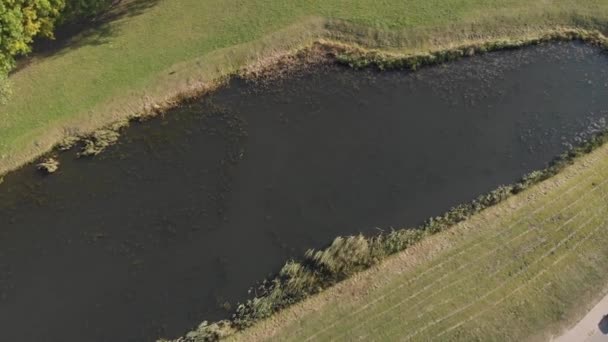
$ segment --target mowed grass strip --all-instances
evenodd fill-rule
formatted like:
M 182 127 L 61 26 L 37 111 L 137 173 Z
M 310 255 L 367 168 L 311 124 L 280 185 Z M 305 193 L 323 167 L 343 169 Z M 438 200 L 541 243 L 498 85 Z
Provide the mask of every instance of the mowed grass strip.
M 564 26 L 591 29 L 605 29 L 608 18 L 608 2 L 601 0 L 503 0 L 406 0 L 286 1 L 280 0 L 124 0 L 120 6 L 136 3 L 150 5 L 143 10 L 110 23 L 102 28 L 88 32 L 67 47 L 48 57 L 35 58 L 32 63 L 11 75 L 15 95 L 7 105 L 0 105 L 0 174 L 16 167 L 47 150 L 65 135 L 89 132 L 104 125 L 142 111 L 144 107 L 163 102 L 178 94 L 198 89 L 253 63 L 287 51 L 292 51 L 321 38 L 336 40 L 405 53 L 422 53 L 465 43 L 507 38 L 522 39 L 546 30 Z
M 608 146 L 604 146 L 590 155 L 586 156 L 557 176 L 467 221 L 422 243 L 449 242 L 445 248 L 432 257 L 404 270 L 399 263 L 417 257 L 415 252 L 388 260 L 385 264 L 320 295 L 310 301 L 285 312 L 238 336 L 244 340 L 269 338 L 284 341 L 328 340 L 493 341 L 516 341 L 547 338 L 548 333 L 558 334 L 565 323 L 573 323 L 608 286 L 608 190 Z M 357 283 L 368 278 L 368 288 L 361 290 Z

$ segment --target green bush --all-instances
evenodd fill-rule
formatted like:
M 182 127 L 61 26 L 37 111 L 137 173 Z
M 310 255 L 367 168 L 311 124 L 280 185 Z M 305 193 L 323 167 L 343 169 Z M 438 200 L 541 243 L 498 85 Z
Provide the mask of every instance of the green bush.
M 40 35 L 49 37 L 53 36 L 52 32 L 54 28 L 54 24 L 64 6 L 63 0 L 20 0 L 4 1 L 0 1 L 0 104 L 6 102 L 11 93 L 7 77 L 9 71 L 15 66 L 15 56 L 26 54 L 31 51 L 31 44 L 35 36 Z

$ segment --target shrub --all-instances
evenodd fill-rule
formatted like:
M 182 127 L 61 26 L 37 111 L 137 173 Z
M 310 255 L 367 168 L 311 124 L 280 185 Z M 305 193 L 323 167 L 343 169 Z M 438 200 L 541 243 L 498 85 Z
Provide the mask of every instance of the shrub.
M 0 75 L 6 75 L 14 65 L 14 57 L 23 54 L 30 52 L 30 46 L 35 36 L 39 35 L 51 37 L 55 22 L 64 6 L 63 0 L 17 0 L 15 1 L 0 1 Z

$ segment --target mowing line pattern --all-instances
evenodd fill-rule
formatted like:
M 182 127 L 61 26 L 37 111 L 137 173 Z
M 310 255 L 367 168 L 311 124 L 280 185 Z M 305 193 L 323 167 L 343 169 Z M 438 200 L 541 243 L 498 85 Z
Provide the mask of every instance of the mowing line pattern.
M 439 337 L 453 330 L 490 310 L 494 310 L 501 303 L 518 292 L 520 292 L 523 288 L 547 273 L 547 269 L 543 269 L 531 279 L 528 283 L 524 283 L 517 288 L 506 296 L 493 303 L 493 306 L 491 306 L 486 309 L 481 311 L 476 314 L 471 316 L 465 320 L 451 327 L 436 336 Z M 585 236 L 582 240 L 578 241 L 572 249 L 570 253 L 564 253 L 554 261 L 551 265 L 551 267 L 555 267 L 559 263 L 563 261 L 564 259 L 575 251 L 585 242 L 586 242 L 593 236 L 601 229 L 606 227 L 607 220 L 604 220 L 601 225 L 599 225 L 589 234 Z M 569 237 L 570 237 L 577 232 L 573 232 Z
M 483 267 L 479 266 L 474 269 L 479 271 L 479 272 L 468 274 L 468 275 L 450 283 L 425 297 L 413 306 L 408 309 L 411 311 L 419 307 L 425 303 L 425 301 L 429 300 L 440 293 L 470 278 L 482 275 L 484 271 Z M 403 300 L 386 310 L 387 311 L 376 314 L 376 316 L 384 315 L 390 311 L 394 310 L 402 306 L 407 301 Z M 577 217 L 582 213 L 578 212 L 577 214 L 562 224 L 558 229 L 559 230 L 563 229 Z M 504 267 L 499 269 L 488 275 L 490 277 L 494 276 L 507 267 L 507 266 L 515 264 L 518 260 L 513 260 Z M 498 251 L 498 247 L 483 255 L 482 258 L 490 257 Z M 511 243 L 515 240 L 530 232 L 530 229 L 518 235 L 506 243 Z M 532 248 L 534 250 L 543 245 L 546 240 L 541 240 L 534 244 Z M 440 304 L 441 305 L 445 305 L 454 300 L 453 296 Z M 419 314 L 416 318 L 419 319 L 429 312 L 424 312 L 423 314 Z M 464 265 L 457 270 L 463 269 L 470 265 Z M 389 322 L 390 323 L 394 322 L 395 318 L 391 318 Z M 494 291 L 498 290 L 500 288 L 495 288 Z M 461 310 L 467 309 L 465 307 Z M 477 291 L 477 288 L 473 289 Z M 442 280 L 441 278 L 438 282 Z M 438 283 L 436 282 L 432 284 Z
M 484 294 L 480 297 L 467 305 L 450 313 L 439 320 L 433 321 L 432 323 L 425 326 L 421 329 L 405 337 L 406 340 L 408 340 L 434 325 L 446 320 L 463 311 L 481 302 L 486 298 L 504 288 L 508 283 L 504 282 L 499 286 Z M 533 261 L 530 266 L 537 264 L 556 251 L 556 249 L 560 247 L 569 240 L 581 230 L 586 227 L 592 220 L 598 216 L 597 212 L 594 216 L 586 220 L 583 224 L 579 226 L 565 238 L 559 241 L 559 243 L 553 247 L 539 258 Z M 501 298 L 493 304 L 495 306 L 499 304 L 519 290 L 527 284 L 525 282 L 507 295 Z M 470 317 L 466 320 L 464 322 L 478 316 L 489 309 L 485 309 Z M 518 276 L 528 271 L 528 268 L 523 268 L 514 276 Z M 547 270 L 541 270 L 541 272 L 537 274 L 532 278 L 533 280 L 537 277 L 543 274 Z M 606 222 L 605 220 L 602 225 L 595 229 L 594 232 L 603 227 Z M 437 335 L 439 337 L 453 328 L 451 328 Z M 564 227 L 561 225 L 560 229 Z M 605 213 L 605 210 L 601 212 Z
M 466 254 L 473 248 L 512 232 L 512 228 L 523 223 L 527 220 L 531 220 L 531 216 L 538 214 L 547 208 L 551 209 L 550 205 L 554 204 L 560 200 L 566 198 L 565 196 L 560 196 L 551 199 L 549 202 L 543 204 L 507 227 L 506 229 L 499 230 L 493 235 L 481 241 L 478 241 L 455 254 L 450 256 L 449 258 L 419 274 L 407 282 L 403 283 L 355 311 L 349 315 L 343 316 L 337 321 L 331 324 L 309 337 L 308 340 L 314 339 L 325 331 L 330 329 L 341 321 L 353 316 L 357 315 L 372 306 L 388 297 L 393 293 L 414 282 L 426 275 L 439 268 L 443 268 L 447 262 L 455 260 L 459 256 Z M 478 260 L 474 259 L 466 263 L 460 264 L 458 268 L 443 275 L 421 289 L 398 303 L 395 307 L 399 307 L 403 302 L 416 297 L 421 293 L 437 284 L 442 280 L 455 273 L 470 266 Z M 576 201 L 569 203 L 562 211 L 569 209 L 585 200 L 588 194 L 584 194 L 583 196 L 579 196 Z M 531 232 L 531 230 L 527 229 L 509 240 L 507 244 L 518 238 Z M 580 183 L 567 190 L 564 195 L 568 194 L 576 189 L 581 189 L 583 183 Z M 489 251 L 484 257 L 489 255 L 504 245 L 500 245 L 495 249 Z M 517 208 L 516 215 L 523 209 L 528 207 L 522 206 Z M 552 217 L 544 219 L 542 223 L 546 223 Z M 604 180 L 600 185 L 604 185 L 608 180 Z M 369 321 L 374 318 L 369 318 L 365 321 Z M 338 339 L 343 336 L 337 336 Z M 461 278 L 459 281 L 465 280 Z M 382 313 L 376 314 L 381 315 Z
M 348 315 L 342 316 L 336 321 L 310 336 L 307 341 L 313 340 L 326 331 L 330 330 L 337 324 L 344 320 L 357 315 L 371 307 L 386 299 L 392 294 L 406 286 L 415 282 L 427 275 L 440 268 L 444 268 L 447 263 L 456 260 L 456 258 L 464 255 L 473 249 L 492 239 L 505 235 L 510 232 L 513 227 L 521 223 L 531 215 L 545 209 L 548 205 L 553 204 L 560 198 L 553 198 L 550 202 L 544 204 L 526 216 L 515 222 L 505 229 L 497 231 L 497 233 L 492 236 L 467 246 L 463 249 L 456 253 L 451 255 L 445 260 L 429 268 L 407 281 L 402 283 L 396 287 L 391 289 L 384 294 L 364 305 L 362 307 Z M 413 294 L 407 297 L 395 305 L 396 308 L 409 299 L 415 298 L 420 294 L 428 289 L 433 287 L 437 282 L 442 280 L 454 273 L 471 265 L 476 260 L 472 260 L 466 263 L 462 263 L 457 269 L 450 271 Z M 568 205 L 568 207 L 572 206 L 583 199 L 581 196 L 577 201 Z M 510 240 L 512 240 L 530 231 L 526 230 Z M 521 206 L 516 209 L 518 212 L 523 210 L 526 206 Z M 581 186 L 578 186 L 568 189 L 569 192 Z M 380 314 L 376 314 L 372 319 Z M 359 323 L 357 320 L 353 323 Z M 338 339 L 343 336 L 339 335 Z
M 406 339 L 410 338 L 440 322 L 449 318 L 471 307 L 504 287 L 508 283 L 502 283 L 502 284 L 479 297 L 469 304 L 454 311 L 438 320 L 436 320 L 426 325 L 421 329 L 419 331 L 407 336 Z M 571 238 L 575 232 L 582 228 L 579 225 L 576 230 L 567 237 L 559 242 L 559 243 L 540 258 L 535 260 L 526 268 L 521 269 L 512 277 L 514 278 L 521 274 L 533 265 L 539 262 L 554 251 L 560 245 Z M 562 224 L 556 230 L 560 231 L 574 221 L 574 219 L 581 215 L 582 211 L 579 211 L 571 218 Z M 375 315 L 383 316 L 400 307 L 403 303 L 401 302 Z M 482 275 L 483 271 L 482 269 L 480 273 L 473 273 L 457 280 L 457 282 L 462 281 L 470 277 Z M 448 303 L 455 299 L 452 297 L 446 301 L 436 305 L 434 309 L 440 306 Z M 534 246 L 534 249 L 542 245 L 545 241 L 541 241 Z M 583 226 L 597 216 L 597 212 L 593 217 L 588 219 Z M 518 263 L 516 259 L 506 265 L 512 265 Z M 470 292 L 476 292 L 480 289 L 476 287 Z M 491 277 L 495 276 L 498 272 L 496 272 L 487 276 Z M 447 287 L 453 286 L 454 283 L 449 283 Z M 386 323 L 392 324 L 393 318 Z M 484 255 L 483 259 L 490 255 Z M 493 249 L 489 254 L 497 249 Z M 417 319 L 422 318 L 419 315 Z M 511 240 L 507 244 L 512 242 Z

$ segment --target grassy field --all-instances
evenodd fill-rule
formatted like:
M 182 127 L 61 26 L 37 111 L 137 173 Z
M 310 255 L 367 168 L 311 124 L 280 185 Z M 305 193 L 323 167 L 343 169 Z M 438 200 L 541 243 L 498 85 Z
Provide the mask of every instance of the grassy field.
M 316 39 L 323 38 L 407 53 L 423 52 L 471 41 L 488 40 L 504 37 L 522 37 L 560 26 L 603 29 L 608 19 L 608 2 L 601 0 L 502 0 L 383 0 L 336 1 L 232 0 L 125 0 L 120 7 L 126 14 L 111 22 L 88 32 L 52 55 L 33 59 L 32 63 L 11 75 L 15 95 L 8 104 L 0 106 L 0 174 L 16 167 L 46 151 L 66 135 L 85 133 L 167 101 L 178 94 L 210 87 L 220 78 L 245 66 L 309 44 Z
M 575 322 L 608 291 L 608 145 L 588 154 L 556 176 L 469 219 L 451 229 L 425 239 L 419 244 L 356 276 L 237 335 L 234 339 L 244 341 L 265 340 L 288 341 L 332 340 L 475 341 L 506 341 L 547 340 Z

